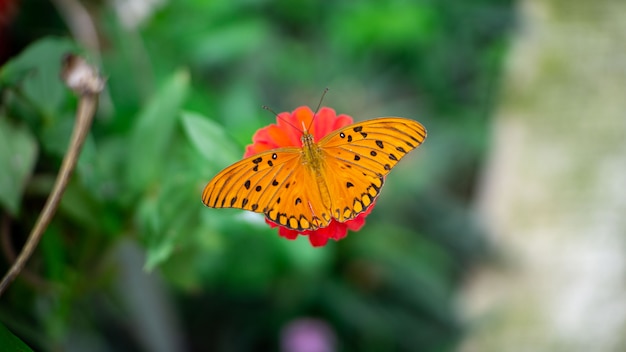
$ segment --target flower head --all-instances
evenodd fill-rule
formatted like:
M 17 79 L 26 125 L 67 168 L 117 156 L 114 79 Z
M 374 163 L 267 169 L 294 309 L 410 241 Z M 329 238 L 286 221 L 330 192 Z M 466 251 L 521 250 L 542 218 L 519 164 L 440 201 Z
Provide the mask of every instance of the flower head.
M 313 112 L 308 106 L 297 107 L 292 113 L 284 112 L 277 115 L 277 124 L 272 124 L 258 130 L 253 137 L 253 143 L 247 146 L 244 157 L 248 157 L 263 151 L 284 147 L 301 147 L 302 126 L 309 128 L 309 132 L 313 135 L 316 142 L 335 130 L 353 123 L 353 119 L 346 114 L 337 115 L 333 109 L 326 107 L 320 108 L 315 117 Z M 347 236 L 347 230 L 358 231 L 365 223 L 365 219 L 374 207 L 374 203 L 353 219 L 342 223 L 332 219 L 329 225 L 323 228 L 298 232 L 275 223 L 266 218 L 266 222 L 273 228 L 278 227 L 279 235 L 293 241 L 299 235 L 307 236 L 313 246 L 324 246 L 330 239 L 339 240 Z

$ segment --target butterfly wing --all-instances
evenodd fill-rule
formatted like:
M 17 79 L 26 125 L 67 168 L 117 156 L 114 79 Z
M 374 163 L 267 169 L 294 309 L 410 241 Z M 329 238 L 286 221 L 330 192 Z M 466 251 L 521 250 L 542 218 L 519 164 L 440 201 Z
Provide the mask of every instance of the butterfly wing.
M 410 119 L 394 117 L 385 117 L 357 123 L 338 130 L 326 136 L 319 143 L 325 154 L 325 178 L 332 201 L 332 214 L 335 219 L 342 222 L 355 218 L 358 214 L 366 210 L 379 194 L 384 182 L 384 176 L 410 151 L 418 147 L 425 139 L 427 134 L 425 129 L 420 123 Z
M 311 230 L 327 226 L 331 219 L 328 204 L 324 204 L 319 191 L 315 177 L 308 169 L 302 165 L 302 154 L 300 148 L 281 148 L 260 153 L 233 164 L 216 175 L 206 186 L 202 195 L 202 200 L 205 205 L 215 208 L 237 208 L 265 214 L 267 218 L 276 223 L 291 229 L 300 231 Z

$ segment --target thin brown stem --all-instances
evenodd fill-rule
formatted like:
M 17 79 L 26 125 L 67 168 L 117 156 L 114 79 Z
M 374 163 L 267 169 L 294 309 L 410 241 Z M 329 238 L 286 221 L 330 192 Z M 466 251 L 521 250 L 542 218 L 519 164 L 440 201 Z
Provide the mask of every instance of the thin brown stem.
M 2 245 L 2 250 L 5 257 L 8 261 L 10 263 L 14 262 L 17 256 L 17 255 L 14 249 L 13 242 L 11 239 L 11 220 L 10 216 L 5 212 L 2 217 L 2 223 L 0 227 L 0 242 Z M 28 270 L 28 268 L 24 268 L 21 273 L 23 279 L 27 281 L 32 285 L 41 288 L 45 287 L 50 285 L 45 280 L 34 273 Z
M 104 87 L 104 83 L 95 69 L 89 66 L 81 59 L 74 56 L 66 56 L 64 64 L 63 77 L 67 85 L 80 95 L 75 124 L 69 147 L 62 164 L 51 193 L 38 219 L 19 255 L 0 283 L 0 296 L 20 273 L 37 246 L 54 215 L 77 162 L 81 150 L 89 130 L 97 107 L 98 95 Z

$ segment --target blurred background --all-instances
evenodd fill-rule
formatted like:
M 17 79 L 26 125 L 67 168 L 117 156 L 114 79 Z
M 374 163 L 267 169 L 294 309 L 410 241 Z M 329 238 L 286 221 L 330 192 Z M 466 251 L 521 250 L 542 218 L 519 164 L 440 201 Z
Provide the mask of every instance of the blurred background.
M 616 351 L 626 349 L 626 222 L 626 115 L 626 47 L 625 4 L 619 1 L 497 0 L 346 1 L 226 0 L 0 0 L 0 249 L 0 269 L 4 274 L 23 245 L 50 191 L 65 152 L 74 123 L 77 99 L 59 80 L 61 58 L 68 51 L 86 56 L 107 79 L 94 124 L 57 214 L 23 273 L 0 298 L 0 345 L 14 351 L 23 343 L 38 351 L 279 351 L 302 352 L 343 351 Z M 316 106 L 325 86 L 330 88 L 323 104 L 360 120 L 383 116 L 403 116 L 419 120 L 430 132 L 427 141 L 394 169 L 364 229 L 321 248 L 312 248 L 305 237 L 292 242 L 280 237 L 259 218 L 239 211 L 206 209 L 199 199 L 204 186 L 220 169 L 241 158 L 255 131 L 275 120 L 261 105 L 288 112 L 301 105 Z

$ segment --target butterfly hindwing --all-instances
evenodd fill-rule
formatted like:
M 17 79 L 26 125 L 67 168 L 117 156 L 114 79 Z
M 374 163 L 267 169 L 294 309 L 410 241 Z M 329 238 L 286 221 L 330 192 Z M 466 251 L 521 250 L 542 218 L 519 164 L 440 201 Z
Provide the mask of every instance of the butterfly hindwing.
M 288 168 L 289 172 L 284 174 L 286 178 L 279 174 L 278 178 L 281 182 L 278 186 L 279 190 L 267 203 L 267 207 L 264 212 L 267 218 L 280 225 L 296 231 L 314 230 L 328 225 L 332 217 L 328 208 L 329 204 L 325 204 L 318 187 L 315 175 L 311 174 L 309 169 L 298 163 L 298 167 Z
M 333 194 L 331 207 L 333 216 L 337 221 L 342 222 L 352 219 L 365 210 L 374 202 L 380 191 L 384 183 L 384 178 L 381 174 L 370 170 L 360 164 L 334 157 L 329 157 L 327 163 L 327 185 L 330 193 Z

